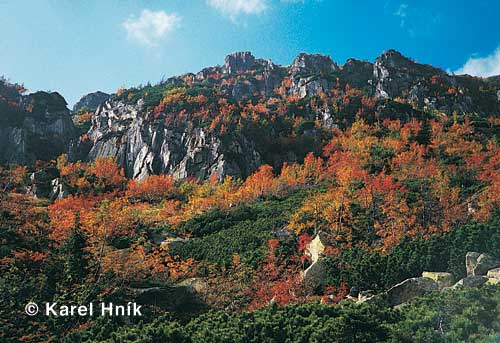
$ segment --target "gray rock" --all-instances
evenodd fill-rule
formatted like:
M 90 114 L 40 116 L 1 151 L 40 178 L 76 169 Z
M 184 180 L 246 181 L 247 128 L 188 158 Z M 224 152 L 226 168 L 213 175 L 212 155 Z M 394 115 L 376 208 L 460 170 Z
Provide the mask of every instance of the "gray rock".
M 349 292 L 349 296 L 354 297 L 358 297 L 360 293 L 357 287 L 353 286 L 353 288 L 352 286 Z
M 76 137 L 76 132 L 64 99 L 58 92 L 47 93 L 39 91 L 16 99 L 19 108 L 19 112 L 14 120 L 4 122 L 0 120 L 0 161 L 31 165 L 37 160 L 42 160 L 46 161 L 54 159 L 61 154 L 67 152 L 71 143 Z
M 451 289 L 464 288 L 474 288 L 479 287 L 488 281 L 488 278 L 483 276 L 469 276 L 460 280 L 451 287 Z
M 289 67 L 281 67 L 267 60 L 257 59 L 249 52 L 239 52 L 228 55 L 222 67 L 208 67 L 195 74 L 185 74 L 193 83 L 200 82 L 216 87 L 223 97 L 236 101 L 244 102 L 256 95 L 277 96 L 274 90 L 281 87 L 286 77 L 291 79 L 286 84 L 286 95 L 295 95 L 301 98 L 327 93 L 333 88 L 339 88 L 338 101 L 342 102 L 342 88 L 348 85 L 362 89 L 370 96 L 377 96 L 375 109 L 381 117 L 406 116 L 405 121 L 420 113 L 412 107 L 419 107 L 452 113 L 453 111 L 483 113 L 500 112 L 500 103 L 495 92 L 486 95 L 489 100 L 479 101 L 471 96 L 487 82 L 498 82 L 463 76 L 448 75 L 440 69 L 414 62 L 393 49 L 382 54 L 374 64 L 350 59 L 341 68 L 327 56 L 307 54 L 300 54 Z M 197 121 L 188 119 L 181 123 L 169 124 L 162 117 L 155 119 L 151 108 L 144 105 L 143 98 L 134 104 L 112 98 L 100 105 L 92 119 L 90 129 L 87 133 L 88 143 L 80 144 L 80 153 L 73 155 L 89 161 L 101 157 L 113 157 L 124 170 L 127 177 L 140 179 L 152 174 L 168 174 L 178 178 L 192 177 L 204 180 L 216 175 L 221 181 L 227 176 L 245 178 L 264 163 L 279 167 L 282 163 L 300 160 L 304 156 L 296 156 L 292 149 L 269 156 L 269 151 L 252 137 L 241 132 L 229 132 L 222 136 L 203 127 Z M 321 122 L 325 129 L 336 129 L 336 106 L 325 104 L 312 108 L 307 104 L 304 109 L 310 113 L 308 120 Z M 10 131 L 4 134 L 0 126 L 0 144 L 5 137 L 18 143 L 9 145 L 8 155 L 22 155 L 29 145 L 24 131 Z M 446 102 L 447 96 L 436 96 L 429 85 L 433 76 L 439 77 L 439 82 L 457 89 L 457 95 L 452 101 Z M 340 103 L 344 116 L 354 118 L 361 105 L 355 100 L 348 105 Z M 316 143 L 322 144 L 320 130 L 306 130 L 302 134 L 311 136 Z M 183 76 L 168 78 L 165 82 L 174 86 L 183 86 Z M 282 134 L 271 133 L 270 144 Z M 397 97 L 402 98 L 407 104 L 392 101 Z M 221 77 L 209 77 L 221 73 L 226 74 Z
M 204 303 L 198 294 L 193 292 L 192 288 L 187 285 L 161 285 L 163 286 L 158 286 L 139 288 L 129 288 L 128 290 L 130 301 L 134 301 L 141 305 L 152 305 L 170 311 L 189 312 L 204 307 Z
M 426 277 L 436 281 L 440 290 L 446 287 L 448 287 L 452 286 L 454 281 L 454 277 L 453 274 L 445 272 L 423 272 L 421 277 Z
M 468 252 L 466 255 L 466 264 L 467 276 L 472 276 L 485 275 L 489 270 L 498 266 L 500 264 L 492 256 L 487 254 L 475 252 Z
M 296 95 L 300 98 L 303 98 L 307 96 L 315 96 L 328 91 L 329 87 L 327 81 L 322 79 L 316 79 L 315 77 L 311 76 L 312 77 L 294 79 L 290 91 L 290 95 Z
M 421 296 L 429 292 L 438 290 L 438 284 L 433 280 L 429 278 L 423 277 L 414 277 L 406 280 L 392 287 L 388 290 L 384 294 L 387 298 L 388 303 L 392 306 L 396 306 L 407 302 L 416 297 Z
M 50 202 L 51 201 L 52 202 L 58 199 L 62 199 L 68 197 L 69 193 L 69 191 L 66 186 L 60 178 L 56 178 L 51 181 L 51 185 L 52 187 L 48 196 Z
M 302 74 L 306 75 L 319 74 L 330 74 L 335 71 L 339 69 L 338 65 L 328 56 L 323 55 L 315 54 L 300 53 L 294 60 L 289 69 L 290 74 Z
M 190 240 L 187 238 L 173 237 L 169 237 L 160 243 L 160 248 L 163 250 L 167 251 L 170 249 L 181 246 L 188 242 Z
M 341 68 L 341 76 L 350 86 L 355 88 L 362 89 L 368 87 L 369 89 L 372 88 L 371 82 L 373 77 L 373 64 L 369 62 L 363 61 L 358 60 L 350 58 L 346 62 Z
M 177 284 L 179 286 L 186 287 L 188 291 L 189 291 L 194 294 L 200 295 L 200 296 L 204 295 L 207 291 L 208 284 L 202 279 L 200 278 L 189 278 Z
M 170 174 L 177 178 L 195 177 L 201 179 L 207 179 L 214 174 L 222 181 L 228 175 L 238 177 L 245 176 L 256 170 L 263 162 L 253 143 L 249 141 L 243 136 L 235 137 L 224 144 L 218 135 L 208 131 L 204 128 L 196 127 L 190 122 L 183 126 L 177 127 L 171 127 L 163 121 L 153 121 L 148 118 L 148 114 L 141 103 L 133 105 L 117 101 L 108 101 L 99 107 L 92 119 L 92 125 L 87 135 L 92 143 L 87 159 L 94 160 L 100 157 L 113 157 L 120 166 L 124 168 L 126 177 L 141 179 L 151 174 Z
M 312 263 L 303 273 L 303 280 L 305 285 L 315 291 L 320 289 L 326 285 L 327 270 L 327 266 L 324 260 L 323 252 L 328 244 L 328 238 L 326 234 L 320 231 L 308 245 L 305 251 L 306 256 L 307 256 L 311 259 Z
M 373 72 L 373 77 L 377 80 L 376 89 L 376 96 L 383 98 L 394 98 L 401 95 L 404 90 L 408 90 L 414 84 L 420 80 L 436 75 L 441 75 L 445 73 L 440 70 L 428 65 L 421 65 L 405 57 L 397 51 L 393 50 L 388 50 L 381 55 L 375 62 Z
M 47 168 L 34 172 L 30 174 L 30 184 L 28 194 L 35 198 L 48 198 L 52 201 L 56 199 L 59 195 L 58 190 L 63 188 L 62 185 L 59 185 L 58 172 L 57 168 Z M 61 198 L 68 195 L 65 188 L 62 192 L 66 194 L 61 194 Z M 57 195 L 54 193 L 57 192 Z
M 89 111 L 95 111 L 98 107 L 100 105 L 109 99 L 111 95 L 100 91 L 90 93 L 82 97 L 73 107 L 73 112 L 77 112 L 82 109 L 85 109 Z
M 327 267 L 323 260 L 319 260 L 312 263 L 303 273 L 303 281 L 305 286 L 315 291 L 326 285 Z
M 255 67 L 255 57 L 249 52 L 236 52 L 228 55 L 225 59 L 224 68 L 226 72 L 230 74 L 248 70 Z

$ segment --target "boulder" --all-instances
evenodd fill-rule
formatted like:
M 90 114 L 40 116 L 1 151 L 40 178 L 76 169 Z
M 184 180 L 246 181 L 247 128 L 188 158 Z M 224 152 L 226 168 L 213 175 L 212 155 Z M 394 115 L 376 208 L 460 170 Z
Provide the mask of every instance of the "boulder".
M 391 306 L 396 306 L 401 304 L 407 302 L 416 297 L 421 296 L 429 292 L 438 290 L 438 286 L 437 282 L 429 278 L 425 277 L 414 277 L 406 280 L 392 287 L 384 293 L 388 302 Z
M 372 290 L 367 290 L 359 293 L 357 303 L 371 302 L 374 301 L 379 298 Z
M 451 289 L 464 288 L 474 288 L 479 287 L 486 283 L 488 280 L 488 278 L 484 276 L 468 276 L 460 280 L 451 287 Z
M 319 232 L 315 237 L 308 245 L 305 250 L 305 254 L 311 259 L 312 263 L 303 273 L 303 279 L 305 286 L 314 289 L 312 290 L 317 290 L 326 285 L 326 271 L 327 267 L 322 258 L 323 257 L 323 253 L 327 245 L 327 236 L 323 232 Z
M 160 247 L 161 250 L 167 251 L 171 248 L 180 246 L 184 244 L 190 240 L 187 238 L 174 237 L 170 237 L 161 242 Z
M 52 202 L 58 199 L 62 199 L 68 197 L 69 193 L 70 194 L 65 183 L 63 182 L 61 178 L 56 178 L 51 181 L 51 185 L 52 187 L 49 194 L 48 199 Z
M 203 279 L 199 278 L 189 278 L 177 284 L 177 285 L 182 287 L 186 287 L 187 290 L 194 294 L 202 295 L 206 293 L 207 289 L 207 284 Z
M 499 285 L 500 283 L 500 279 L 496 278 L 488 278 L 488 280 L 486 282 L 487 285 Z
M 349 296 L 358 298 L 360 292 L 359 292 L 358 288 L 353 286 L 353 288 L 352 286 L 349 292 Z
M 325 234 L 321 232 L 319 232 L 315 237 L 309 244 L 307 247 L 305 252 L 306 256 L 310 257 L 313 263 L 319 260 L 323 253 L 327 245 L 327 238 Z
M 492 278 L 499 279 L 500 281 L 500 268 L 494 268 L 496 269 L 492 269 L 487 272 L 487 277 Z
M 151 305 L 156 306 L 168 311 L 183 312 L 185 313 L 198 311 L 200 309 L 206 306 L 197 294 L 192 292 L 191 288 L 187 286 L 177 285 L 163 285 L 159 286 L 134 288 L 128 288 L 129 297 L 141 305 Z
M 437 282 L 438 286 L 440 290 L 446 287 L 449 287 L 453 285 L 454 281 L 454 277 L 451 273 L 443 272 L 424 272 L 423 271 L 422 276 L 423 277 L 429 278 Z
M 466 255 L 466 262 L 467 276 L 472 276 L 485 275 L 489 270 L 498 266 L 498 262 L 490 255 L 484 253 L 472 252 L 468 252 Z
M 56 177 L 59 175 L 58 169 L 52 167 L 48 167 L 37 171 L 30 174 L 30 184 L 28 194 L 35 198 L 48 198 L 52 201 L 58 198 L 62 198 L 68 195 L 68 193 L 65 187 L 59 178 Z
M 165 232 L 162 232 L 154 231 L 149 233 L 149 240 L 150 240 L 152 244 L 157 245 L 157 246 L 162 244 L 169 236 L 169 234 Z
M 306 287 L 310 288 L 314 291 L 317 290 L 326 285 L 326 265 L 323 260 L 318 260 L 312 264 L 304 271 L 303 276 L 303 281 Z

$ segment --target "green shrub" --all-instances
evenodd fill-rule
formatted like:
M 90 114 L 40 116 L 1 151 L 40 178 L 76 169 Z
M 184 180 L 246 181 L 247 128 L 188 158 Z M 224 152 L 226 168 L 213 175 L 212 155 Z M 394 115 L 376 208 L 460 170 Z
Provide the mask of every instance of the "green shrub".
M 360 248 L 353 248 L 345 251 L 337 258 L 329 258 L 327 262 L 329 266 L 329 283 L 337 285 L 344 281 L 351 286 L 356 286 L 361 289 L 385 289 L 407 278 L 418 276 L 424 271 L 445 271 L 453 273 L 458 279 L 466 275 L 465 262 L 465 254 L 470 251 L 485 252 L 500 257 L 500 232 L 498 228 L 500 224 L 499 216 L 495 216 L 488 223 L 471 223 L 457 228 L 439 237 L 434 237 L 427 239 L 415 239 L 405 238 L 400 244 L 384 255 L 377 252 L 369 253 Z

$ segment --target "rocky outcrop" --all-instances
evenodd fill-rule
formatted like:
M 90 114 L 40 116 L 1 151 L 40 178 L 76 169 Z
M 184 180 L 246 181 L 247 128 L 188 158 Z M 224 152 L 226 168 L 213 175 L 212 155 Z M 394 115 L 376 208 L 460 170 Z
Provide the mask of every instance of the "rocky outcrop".
M 254 68 L 256 64 L 256 60 L 254 56 L 249 52 L 235 52 L 226 56 L 224 66 L 225 71 L 230 74 L 245 71 Z
M 468 252 L 466 255 L 466 264 L 467 276 L 477 276 L 486 275 L 489 270 L 494 268 L 500 265 L 500 263 L 489 254 L 474 252 Z
M 311 54 L 301 53 L 295 58 L 290 67 L 288 71 L 292 74 L 319 75 L 328 75 L 340 69 L 337 64 L 328 56 L 316 54 Z
M 368 89 L 372 88 L 373 78 L 373 63 L 350 58 L 352 59 L 347 60 L 345 64 L 341 67 L 340 76 L 343 79 L 352 87 L 359 89 Z
M 24 96 L 20 96 L 14 103 L 16 111 L 13 117 L 6 120 L 0 120 L 0 161 L 21 164 L 31 164 L 38 160 L 50 160 L 69 150 L 70 144 L 76 138 L 76 134 L 65 99 L 57 92 L 37 92 Z
M 355 287 L 351 287 L 351 288 L 347 296 L 346 295 L 346 300 L 349 301 L 357 303 L 372 302 L 377 301 L 382 299 L 382 295 L 377 295 L 371 290 L 360 291 Z
M 352 287 L 345 300 L 357 303 L 370 302 L 384 302 L 393 307 L 398 307 L 405 304 L 418 297 L 434 291 L 453 291 L 462 288 L 477 288 L 486 284 L 491 285 L 496 285 L 500 284 L 500 268 L 496 268 L 485 271 L 483 268 L 485 262 L 494 260 L 490 255 L 478 253 L 470 252 L 466 254 L 466 263 L 469 272 L 469 265 L 475 273 L 481 272 L 484 275 L 468 275 L 457 282 L 453 284 L 454 277 L 451 273 L 445 272 L 423 272 L 421 277 L 416 277 L 407 279 L 395 285 L 386 291 L 375 295 L 372 291 L 359 291 L 356 287 Z M 483 263 L 482 267 L 476 268 Z M 479 259 L 480 255 L 484 257 Z
M 376 95 L 383 98 L 393 98 L 402 94 L 404 90 L 408 90 L 416 83 L 426 78 L 430 78 L 434 75 L 442 75 L 445 73 L 437 68 L 427 65 L 419 64 L 405 57 L 397 51 L 393 50 L 388 50 L 381 55 L 375 62 L 373 72 L 374 77 L 377 81 L 376 86 Z
M 421 277 L 429 278 L 433 280 L 437 283 L 439 290 L 441 290 L 444 288 L 453 286 L 454 278 L 453 274 L 445 272 L 423 272 Z
M 313 76 L 310 77 L 294 79 L 292 84 L 291 91 L 290 89 L 291 94 L 296 95 L 301 99 L 307 96 L 315 96 L 327 92 L 329 88 L 327 81 L 322 79 L 318 79 Z
M 320 122 L 323 130 L 330 130 L 353 121 L 363 106 L 360 96 L 356 101 L 343 100 L 349 89 L 358 88 L 380 118 L 411 120 L 414 116 L 423 115 L 424 110 L 465 113 L 475 113 L 486 116 L 500 114 L 500 82 L 495 78 L 484 79 L 467 76 L 450 75 L 438 68 L 418 63 L 393 50 L 389 50 L 376 59 L 375 63 L 350 59 L 343 65 L 338 65 L 328 56 L 300 53 L 289 66 L 279 66 L 268 60 L 256 58 L 249 52 L 236 52 L 227 56 L 222 66 L 204 68 L 198 73 L 169 78 L 162 84 L 174 87 L 186 87 L 186 79 L 193 88 L 196 84 L 213 89 L 217 95 L 234 102 L 244 104 L 258 96 L 271 97 L 292 96 L 300 99 L 336 94 L 336 104 L 321 103 L 313 108 L 306 99 L 300 107 L 308 113 L 310 122 Z M 115 95 L 100 105 L 92 119 L 90 128 L 85 136 L 88 140 L 81 146 L 76 158 L 92 160 L 101 157 L 114 157 L 125 170 L 127 177 L 142 178 L 151 174 L 169 174 L 179 178 L 192 177 L 206 179 L 214 175 L 222 179 L 226 176 L 245 177 L 265 163 L 279 169 L 284 162 L 293 162 L 303 158 L 292 151 L 283 151 L 271 156 L 268 152 L 273 143 L 283 141 L 283 132 L 271 131 L 267 146 L 258 148 L 261 141 L 243 132 L 230 132 L 224 137 L 197 122 L 187 119 L 180 125 L 172 125 L 159 118 L 153 112 L 154 104 L 147 105 L 147 96 L 139 100 L 132 96 L 132 100 Z M 24 132 L 11 131 L 6 136 L 11 140 L 22 141 Z M 189 118 L 191 108 L 183 102 L 175 112 L 184 111 Z M 284 114 L 294 115 L 293 111 Z
M 467 276 L 459 281 L 451 287 L 451 289 L 464 288 L 476 288 L 484 284 L 488 281 L 488 278 L 484 276 Z
M 200 278 L 189 278 L 177 284 L 177 286 L 186 287 L 187 290 L 193 294 L 203 297 L 206 293 L 208 287 L 207 282 Z
M 85 109 L 89 111 L 95 111 L 98 107 L 100 105 L 109 99 L 112 95 L 99 91 L 90 93 L 82 97 L 73 107 L 73 112 L 77 112 L 80 110 Z
M 219 136 L 189 122 L 181 126 L 169 126 L 163 121 L 153 121 L 148 118 L 149 113 L 144 110 L 143 102 L 139 100 L 137 104 L 128 104 L 118 101 L 109 101 L 99 107 L 92 119 L 92 125 L 87 135 L 92 145 L 88 157 L 91 161 L 100 157 L 113 157 L 124 170 L 127 177 L 140 179 L 153 174 L 170 174 L 177 178 L 195 177 L 201 179 L 206 179 L 214 175 L 221 179 L 229 175 L 238 177 L 249 174 L 263 164 L 260 155 L 256 150 L 253 143 L 249 141 L 243 136 L 235 136 L 223 142 Z
M 59 175 L 58 169 L 54 168 L 46 168 L 35 172 L 31 173 L 29 178 L 30 180 L 30 184 L 28 187 L 28 194 L 35 198 L 48 198 L 52 192 L 52 181 L 56 179 Z
M 326 272 L 327 266 L 323 260 L 319 260 L 310 265 L 303 273 L 303 281 L 305 286 L 309 289 L 315 292 L 319 290 L 326 285 Z
M 489 278 L 493 278 L 500 279 L 500 268 L 494 268 L 496 269 L 492 269 L 487 272 L 487 277 Z
M 421 296 L 429 292 L 438 290 L 438 284 L 433 280 L 429 278 L 423 277 L 417 277 L 408 279 L 392 287 L 384 293 L 385 296 L 388 302 L 391 306 L 396 306 L 407 302 L 412 299 L 416 297 Z
M 198 294 L 194 292 L 192 287 L 188 285 L 163 285 L 159 286 L 128 288 L 127 293 L 128 298 L 136 302 L 140 305 L 151 305 L 162 308 L 164 310 L 179 312 L 183 313 L 194 312 L 204 308 L 205 306 L 204 302 Z
M 311 289 L 314 290 L 320 289 L 323 286 L 325 286 L 326 280 L 326 272 L 327 266 L 323 259 L 323 254 L 325 249 L 327 245 L 327 238 L 324 233 L 319 232 L 316 236 L 308 245 L 306 248 L 305 253 L 310 259 L 312 263 L 303 273 L 303 281 L 306 286 Z
M 189 239 L 187 238 L 173 237 L 169 237 L 165 239 L 160 243 L 160 249 L 166 251 L 177 248 L 183 245 L 189 241 Z
M 68 197 L 70 193 L 66 185 L 61 179 L 62 178 L 56 178 L 52 180 L 51 181 L 51 188 L 50 192 L 48 196 L 49 201 L 54 201 L 58 199 L 62 199 Z

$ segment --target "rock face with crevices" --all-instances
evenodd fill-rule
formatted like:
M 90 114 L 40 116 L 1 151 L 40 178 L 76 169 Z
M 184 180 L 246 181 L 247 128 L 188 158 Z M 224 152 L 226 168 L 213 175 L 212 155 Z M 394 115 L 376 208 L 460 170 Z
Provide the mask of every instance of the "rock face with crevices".
M 94 160 L 101 157 L 113 157 L 124 169 L 127 176 L 140 179 L 152 174 L 169 174 L 179 178 L 193 177 L 203 179 L 215 177 L 221 180 L 228 176 L 243 178 L 254 172 L 261 164 L 271 164 L 277 171 L 285 162 L 290 163 L 303 160 L 305 153 L 296 147 L 307 142 L 309 151 L 320 152 L 331 129 L 348 126 L 358 116 L 408 120 L 425 117 L 429 111 L 451 113 L 473 113 L 481 116 L 500 115 L 500 83 L 497 78 L 484 79 L 467 76 L 450 75 L 438 68 L 418 63 L 393 50 L 388 50 L 373 62 L 350 59 L 340 66 L 327 55 L 300 53 L 289 66 L 280 66 L 271 61 L 254 57 L 250 52 L 236 52 L 228 55 L 221 66 L 207 67 L 198 72 L 167 79 L 159 85 L 163 90 L 182 89 L 193 95 L 200 89 L 213 95 L 212 104 L 223 99 L 237 108 L 231 116 L 241 115 L 240 123 L 253 114 L 242 109 L 249 103 L 255 104 L 257 99 L 267 99 L 270 112 L 267 127 L 273 127 L 264 133 L 262 127 L 253 127 L 242 130 L 226 129 L 224 133 L 213 129 L 210 121 L 192 119 L 196 114 L 191 105 L 183 100 L 158 108 L 164 93 L 151 96 L 148 85 L 143 92 L 139 87 L 128 91 L 124 97 L 117 93 L 97 107 L 91 121 L 90 128 L 70 159 Z M 271 126 L 282 116 L 295 121 L 299 109 L 304 120 L 295 131 L 284 132 Z M 220 108 L 205 111 L 202 117 L 212 119 L 219 114 Z M 284 99 L 297 103 L 287 108 L 278 106 Z M 296 137 L 300 143 L 292 141 Z
M 0 79 L 0 162 L 14 163 L 27 165 L 31 165 L 37 160 L 50 160 L 55 158 L 59 155 L 70 150 L 71 143 L 76 137 L 76 132 L 64 99 L 58 92 L 45 92 L 41 91 L 26 95 L 19 92 L 17 85 L 12 85 Z
M 93 144 L 88 154 L 88 159 L 92 160 L 102 157 L 113 157 L 124 169 L 127 177 L 140 179 L 153 174 L 170 174 L 177 178 L 195 177 L 201 179 L 207 179 L 213 176 L 222 178 L 229 175 L 240 176 L 257 169 L 262 163 L 259 153 L 253 148 L 252 142 L 246 141 L 244 137 L 236 137 L 232 140 L 225 142 L 218 136 L 209 132 L 206 128 L 194 126 L 190 121 L 179 127 L 170 127 L 161 121 L 147 120 L 148 113 L 144 109 L 142 101 L 132 106 L 119 101 L 109 101 L 98 108 L 92 119 L 92 126 L 87 135 Z M 236 163 L 244 160 L 244 164 Z M 237 158 L 228 158 L 233 155 Z

